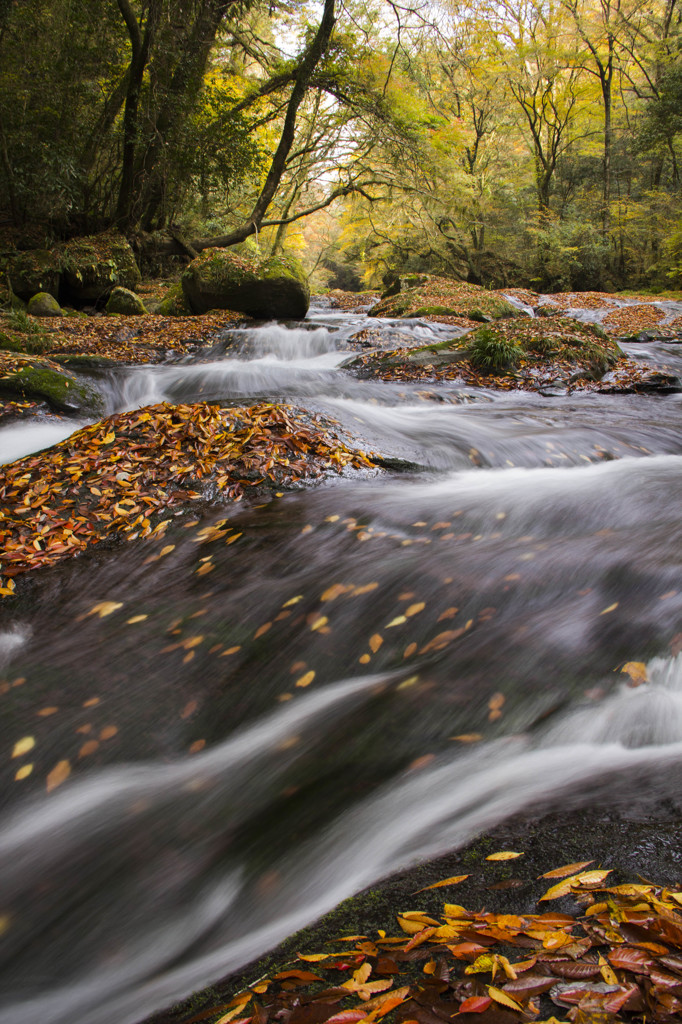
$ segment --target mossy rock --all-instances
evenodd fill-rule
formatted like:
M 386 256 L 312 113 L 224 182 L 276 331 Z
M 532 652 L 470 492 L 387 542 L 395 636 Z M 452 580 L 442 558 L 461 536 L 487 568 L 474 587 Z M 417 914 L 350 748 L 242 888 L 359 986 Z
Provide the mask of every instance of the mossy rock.
M 143 315 L 147 313 L 144 303 L 134 292 L 121 286 L 118 286 L 113 289 L 105 307 L 108 315 L 127 315 L 132 316 Z
M 27 308 L 28 315 L 38 317 L 59 317 L 63 316 L 63 312 L 59 304 L 52 294 L 42 290 L 30 298 Z
M 394 296 L 383 299 L 369 310 L 369 316 L 409 318 L 432 315 L 439 316 L 452 316 L 484 322 L 506 318 L 515 318 L 522 315 L 520 311 L 501 295 L 478 286 L 457 280 L 430 276 L 425 276 L 418 279 L 420 283 L 412 287 L 405 287 L 405 279 L 401 292 Z
M 61 366 L 76 370 L 101 369 L 106 369 L 121 365 L 120 361 L 107 356 L 85 353 L 56 353 L 51 356 L 51 360 Z
M 159 315 L 164 316 L 184 316 L 193 315 L 193 311 L 181 285 L 179 284 L 169 289 L 162 301 L 158 304 L 154 312 Z
M 62 246 L 59 251 L 63 269 L 63 288 L 68 299 L 77 305 L 101 302 L 118 286 L 134 291 L 142 279 L 132 248 L 122 235 L 103 234 L 75 239 Z
M 49 293 L 53 298 L 58 299 L 61 270 L 61 261 L 57 254 L 48 250 L 31 250 L 23 252 L 18 252 L 10 257 L 7 270 L 13 292 L 22 300 L 27 301 L 39 293 Z
M 28 365 L 0 379 L 0 393 L 30 401 L 46 401 L 55 411 L 83 415 L 100 415 L 103 411 L 103 398 L 93 386 L 69 373 L 36 361 L 33 365 Z
M 309 305 L 310 294 L 306 276 L 299 261 L 286 254 L 263 259 L 253 255 L 236 254 L 227 249 L 205 249 L 186 269 L 181 280 L 183 292 L 195 313 L 205 313 L 212 309 L 230 309 L 258 319 L 301 319 L 306 315 Z
M 7 332 L 0 330 L 0 349 L 19 353 L 39 355 L 48 352 L 53 346 L 54 342 L 51 336 L 45 332 L 26 334 L 11 331 Z

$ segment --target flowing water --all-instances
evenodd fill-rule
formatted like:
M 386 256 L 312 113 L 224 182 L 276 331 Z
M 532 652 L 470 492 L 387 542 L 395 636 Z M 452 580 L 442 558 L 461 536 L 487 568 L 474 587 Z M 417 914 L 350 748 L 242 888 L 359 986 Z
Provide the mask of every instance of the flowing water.
M 364 317 L 319 310 L 304 325 L 254 327 L 181 364 L 133 368 L 101 380 L 111 411 L 162 401 L 283 399 L 338 420 L 363 449 L 378 451 L 393 468 L 284 494 L 258 506 L 237 505 L 176 516 L 163 539 L 100 550 L 43 574 L 32 590 L 31 609 L 5 618 L 0 639 L 5 749 L 0 869 L 0 1024 L 128 1024 L 246 963 L 350 894 L 392 871 L 454 848 L 520 810 L 602 800 L 607 779 L 610 800 L 661 800 L 679 791 L 682 745 L 682 483 L 682 396 L 572 394 L 554 396 L 356 380 L 342 369 L 351 336 L 368 324 Z M 448 327 L 405 321 L 371 325 L 388 340 L 407 335 L 422 342 L 452 336 Z M 9 454 L 58 440 L 69 427 L 59 420 L 34 441 L 27 426 L 0 433 Z M 630 346 L 631 357 L 682 373 L 680 346 L 661 343 Z M 629 662 L 646 664 L 647 681 L 637 686 L 620 669 Z M 67 761 L 72 775 L 46 795 L 46 780 L 58 781 Z

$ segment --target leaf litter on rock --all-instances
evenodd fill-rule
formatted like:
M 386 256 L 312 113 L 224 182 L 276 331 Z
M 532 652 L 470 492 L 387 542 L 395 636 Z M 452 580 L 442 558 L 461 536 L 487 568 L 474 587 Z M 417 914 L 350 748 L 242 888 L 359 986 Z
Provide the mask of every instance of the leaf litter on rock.
M 365 453 L 348 448 L 316 419 L 286 406 L 263 403 L 249 407 L 225 409 L 207 403 L 172 405 L 165 403 L 111 416 L 78 432 L 49 450 L 11 463 L 0 471 L 0 495 L 6 513 L 0 527 L 0 596 L 13 594 L 12 576 L 74 555 L 110 536 L 130 538 L 162 536 L 170 518 L 152 524 L 153 517 L 184 503 L 215 495 L 222 500 L 238 501 L 259 486 L 291 486 L 351 467 L 357 469 L 375 468 Z
M 682 893 L 651 883 L 604 886 L 609 870 L 579 871 L 560 884 L 579 907 L 571 913 L 499 914 L 445 903 L 441 919 L 415 909 L 396 916 L 403 937 L 394 937 L 379 929 L 376 939 L 357 934 L 331 941 L 347 946 L 341 951 L 299 952 L 295 961 L 218 1006 L 182 1019 L 184 1024 L 233 1020 L 248 1003 L 251 1021 L 296 1024 L 365 1024 L 384 1019 L 399 1024 L 437 1024 L 454 1021 L 494 1024 L 533 1021 L 549 1024 L 608 1024 L 679 1020 L 682 1012 Z M 549 870 L 543 877 L 560 877 L 569 870 L 589 866 L 588 861 Z M 460 875 L 425 888 L 430 889 L 464 880 Z M 297 963 L 316 965 L 314 974 L 297 968 Z

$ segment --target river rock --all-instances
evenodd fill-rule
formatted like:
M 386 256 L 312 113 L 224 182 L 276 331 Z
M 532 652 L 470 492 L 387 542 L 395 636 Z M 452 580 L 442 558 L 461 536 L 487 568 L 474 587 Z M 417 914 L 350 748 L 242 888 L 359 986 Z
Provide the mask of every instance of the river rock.
M 47 402 L 50 407 L 56 411 L 79 415 L 101 415 L 103 408 L 102 397 L 93 385 L 65 370 L 60 370 L 36 359 L 0 379 L 0 393 L 30 401 Z
M 105 307 L 107 314 L 114 314 L 134 316 L 146 314 L 147 311 L 143 302 L 132 290 L 119 286 L 113 289 Z
M 60 252 L 63 268 L 62 284 L 69 300 L 77 305 L 101 302 L 118 286 L 133 290 L 140 284 L 141 276 L 132 248 L 123 236 L 113 233 L 75 239 L 62 246 Z
M 61 264 L 57 255 L 49 250 L 32 250 L 14 253 L 9 260 L 7 271 L 13 292 L 22 300 L 27 301 L 39 293 L 48 293 L 56 299 L 58 295 L 61 269 Z
M 188 316 L 194 313 L 185 294 L 181 285 L 178 284 L 169 289 L 164 298 L 158 304 L 154 312 L 162 316 Z
M 307 314 L 310 294 L 305 273 L 298 260 L 288 255 L 272 256 L 266 259 L 234 253 L 227 249 L 209 248 L 196 257 L 183 273 L 181 281 L 184 294 L 194 312 L 203 314 L 211 309 L 230 309 L 258 319 L 301 319 Z
M 27 311 L 29 315 L 40 317 L 60 317 L 64 315 L 62 310 L 59 304 L 51 293 L 43 291 L 32 296 L 28 303 Z

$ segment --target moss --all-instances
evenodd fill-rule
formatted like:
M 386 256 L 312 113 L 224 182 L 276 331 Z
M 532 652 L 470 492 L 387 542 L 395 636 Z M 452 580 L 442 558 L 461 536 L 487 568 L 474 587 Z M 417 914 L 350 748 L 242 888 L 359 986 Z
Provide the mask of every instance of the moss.
M 368 312 L 370 316 L 413 317 L 430 315 L 441 316 L 454 316 L 486 322 L 492 319 L 519 317 L 522 313 L 501 295 L 483 288 L 460 281 L 444 278 L 423 276 L 414 287 L 405 288 L 398 294 L 383 299 Z
M 48 292 L 42 291 L 32 296 L 28 303 L 27 311 L 30 316 L 45 317 L 63 316 L 62 311 L 56 299 Z
M 59 258 L 55 253 L 48 250 L 31 250 L 14 254 L 10 257 L 7 269 L 13 292 L 22 299 L 26 301 L 39 292 L 47 292 L 57 299 L 61 272 L 61 263 Z
M 140 284 L 141 276 L 134 254 L 128 242 L 122 235 L 104 234 L 71 240 L 57 250 L 63 270 L 63 280 L 69 297 L 77 303 L 96 302 L 109 295 L 112 289 L 117 286 L 133 290 Z
M 157 305 L 156 314 L 164 316 L 183 316 L 192 315 L 193 312 L 180 284 L 178 284 L 169 289 L 162 301 Z
M 0 379 L 0 392 L 14 396 L 20 396 L 26 400 L 38 400 L 47 401 L 56 411 L 101 413 L 103 406 L 101 396 L 93 387 L 74 377 L 45 365 L 37 364 L 25 367 Z
M 181 281 L 183 292 L 195 312 L 204 313 L 212 309 L 228 309 L 261 319 L 290 318 L 302 318 L 307 312 L 309 301 L 309 290 L 305 273 L 298 260 L 288 255 L 280 255 L 263 260 L 254 254 L 238 254 L 226 249 L 205 249 L 183 273 Z
M 106 312 L 110 315 L 144 315 L 147 311 L 143 302 L 135 293 L 128 289 L 120 286 L 116 286 L 111 293 L 106 305 Z

